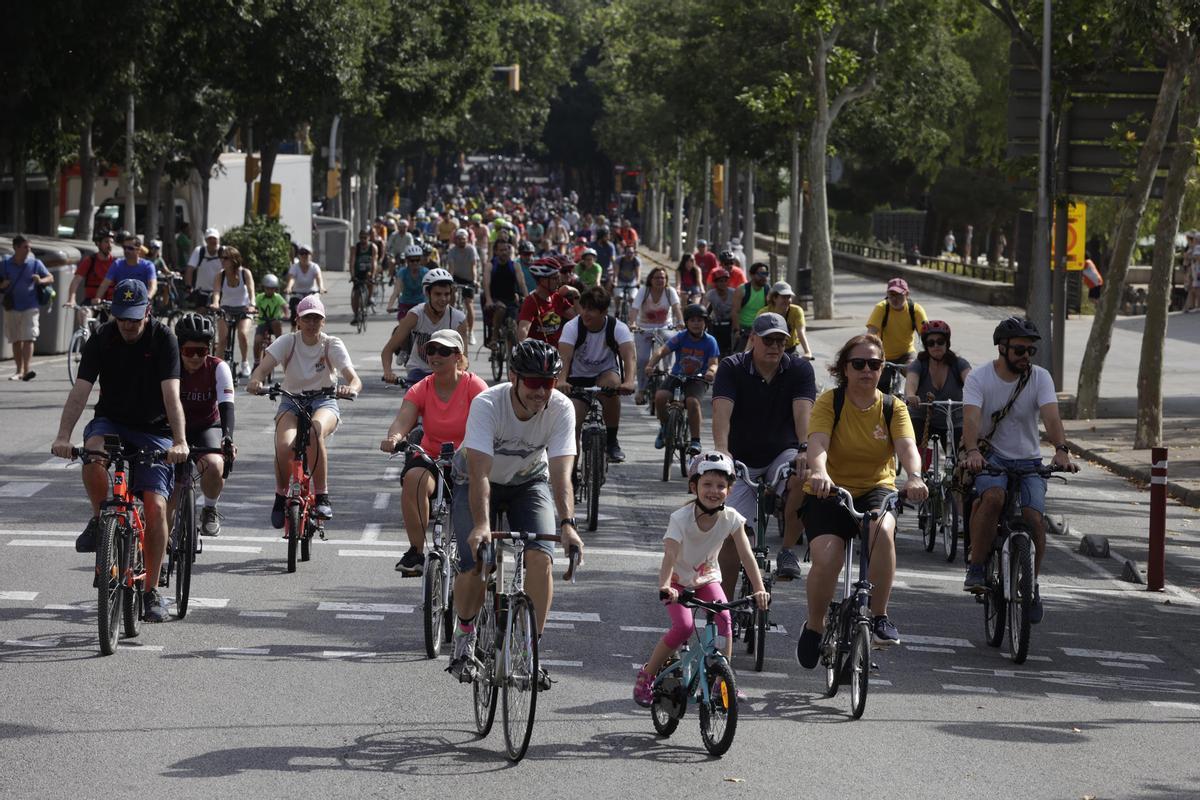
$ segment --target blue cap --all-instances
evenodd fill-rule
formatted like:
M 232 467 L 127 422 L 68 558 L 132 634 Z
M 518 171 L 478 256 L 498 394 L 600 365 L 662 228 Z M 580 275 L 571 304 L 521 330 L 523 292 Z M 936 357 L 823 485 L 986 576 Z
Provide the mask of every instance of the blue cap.
M 144 317 L 146 309 L 149 303 L 148 290 L 143 282 L 134 278 L 128 278 L 117 283 L 113 291 L 113 298 L 111 308 L 112 315 L 121 319 L 140 319 Z

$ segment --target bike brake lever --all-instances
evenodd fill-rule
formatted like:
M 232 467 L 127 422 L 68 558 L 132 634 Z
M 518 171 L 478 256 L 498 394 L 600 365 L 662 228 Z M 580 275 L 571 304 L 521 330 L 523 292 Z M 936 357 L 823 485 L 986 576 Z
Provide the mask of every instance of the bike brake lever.
M 570 545 L 569 552 L 568 568 L 562 579 L 571 583 L 576 583 L 576 573 L 581 557 L 580 548 L 576 545 Z

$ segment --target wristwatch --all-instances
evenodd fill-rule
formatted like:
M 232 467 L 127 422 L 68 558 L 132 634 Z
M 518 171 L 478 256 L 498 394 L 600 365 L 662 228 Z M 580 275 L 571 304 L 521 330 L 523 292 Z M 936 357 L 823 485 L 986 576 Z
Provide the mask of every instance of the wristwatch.
M 1069 453 L 1070 449 L 1068 445 L 1064 443 L 1065 444 L 1058 444 L 1055 446 L 1055 450 L 1064 452 Z
M 798 450 L 803 453 L 808 450 L 808 442 L 803 442 L 798 445 Z
M 577 528 L 577 523 L 575 517 L 570 517 L 564 518 L 560 521 L 560 530 L 563 525 L 570 524 L 572 527 Z

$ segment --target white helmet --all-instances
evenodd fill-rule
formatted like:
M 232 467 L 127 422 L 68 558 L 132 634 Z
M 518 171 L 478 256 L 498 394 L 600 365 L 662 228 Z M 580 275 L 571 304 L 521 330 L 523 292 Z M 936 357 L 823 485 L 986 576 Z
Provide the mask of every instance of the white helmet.
M 734 464 L 731 458 L 723 453 L 714 450 L 701 453 L 694 457 L 689 466 L 689 481 L 697 480 L 704 474 L 711 471 L 718 471 L 727 476 L 730 481 L 734 480 L 736 472 Z
M 435 268 L 426 273 L 422 279 L 422 286 L 424 291 L 428 292 L 429 288 L 440 283 L 446 283 L 452 286 L 454 285 L 454 279 L 451 273 L 444 269 L 439 268 Z
M 411 258 L 420 258 L 424 253 L 423 249 L 418 245 L 414 244 L 406 247 L 404 252 L 404 256 L 406 259 Z
M 262 278 L 261 285 L 265 288 L 279 288 L 279 279 L 274 273 L 268 273 Z

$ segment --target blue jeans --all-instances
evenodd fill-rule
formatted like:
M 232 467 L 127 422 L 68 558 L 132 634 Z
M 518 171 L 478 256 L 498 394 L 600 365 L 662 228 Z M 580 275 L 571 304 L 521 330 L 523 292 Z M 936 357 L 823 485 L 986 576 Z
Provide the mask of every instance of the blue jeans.
M 84 430 L 84 441 L 95 436 L 118 435 L 124 444 L 133 448 L 167 450 L 173 445 L 171 439 L 134 429 L 105 418 L 96 417 L 87 424 Z M 168 498 L 172 491 L 174 480 L 173 467 L 165 463 L 154 464 L 133 464 L 130 468 L 131 476 L 129 484 L 133 492 L 138 494 L 148 491 Z
M 490 483 L 490 503 L 492 511 L 501 506 L 505 507 L 509 530 L 545 534 L 555 534 L 554 506 L 549 484 L 546 480 L 535 480 L 520 484 L 507 485 Z M 474 524 L 470 508 L 469 485 L 465 483 L 455 483 L 451 513 L 451 522 L 458 546 L 459 568 L 462 573 L 472 570 L 475 565 L 475 553 L 469 551 L 468 539 Z M 553 542 L 538 540 L 525 543 L 526 549 L 543 552 L 553 561 L 554 547 Z
M 1044 515 L 1047 486 L 1046 479 L 1036 474 L 1021 477 L 1020 503 L 1023 508 L 1033 509 Z M 1022 469 L 1031 469 L 1041 465 L 1041 459 L 1004 459 L 992 453 L 986 460 L 989 465 L 999 468 Z M 974 488 L 976 496 L 982 496 L 988 489 L 997 488 L 1003 491 L 1007 486 L 1007 476 L 1003 475 L 994 476 L 981 473 L 975 477 Z

